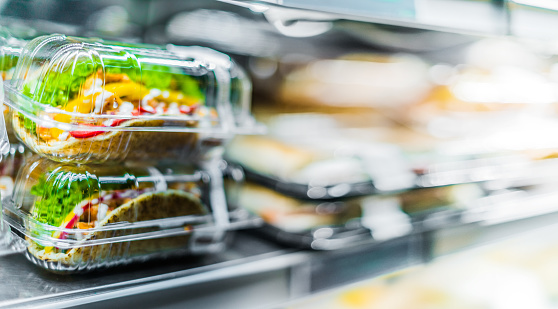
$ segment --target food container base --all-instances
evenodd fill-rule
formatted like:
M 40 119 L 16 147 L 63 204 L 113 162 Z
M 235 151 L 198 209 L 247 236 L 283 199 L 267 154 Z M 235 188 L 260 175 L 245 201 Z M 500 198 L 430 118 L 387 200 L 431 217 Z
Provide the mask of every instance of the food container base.
M 11 239 L 10 230 L 7 224 L 5 223 L 0 222 L 0 256 L 11 253 L 10 247 Z M 2 220 L 1 217 L 1 213 L 0 216 L 0 220 Z
M 24 256 L 31 262 L 41 268 L 56 274 L 69 275 L 79 273 L 85 273 L 119 266 L 123 266 L 135 263 L 141 263 L 149 261 L 158 260 L 160 261 L 171 258 L 182 257 L 195 256 L 214 253 L 222 250 L 224 246 L 223 244 L 213 244 L 211 249 L 202 254 L 203 253 L 194 254 L 190 249 L 186 248 L 182 250 L 173 250 L 169 252 L 159 252 L 151 254 L 124 258 L 86 265 L 68 265 L 58 261 L 48 261 L 42 260 L 36 257 L 27 250 L 24 250 Z

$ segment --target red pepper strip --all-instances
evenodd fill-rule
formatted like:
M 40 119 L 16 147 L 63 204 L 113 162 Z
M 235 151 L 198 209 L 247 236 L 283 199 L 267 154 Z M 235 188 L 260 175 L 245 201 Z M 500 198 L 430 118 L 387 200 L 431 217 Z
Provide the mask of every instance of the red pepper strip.
M 117 126 L 130 119 L 115 119 L 117 120 L 113 120 L 112 124 L 110 125 L 114 127 L 115 126 Z
M 191 108 L 189 106 L 183 105 L 179 107 L 179 109 L 180 113 L 187 114 L 191 112 Z
M 191 114 L 197 109 L 198 105 L 196 103 L 195 105 L 189 106 L 185 105 L 181 105 L 179 108 L 179 111 L 184 114 Z
M 139 111 L 142 113 L 146 113 L 153 114 L 155 113 L 155 109 L 152 107 L 151 106 L 145 107 L 140 106 Z
M 62 228 L 69 228 L 67 229 L 73 228 L 77 222 L 79 218 L 77 215 L 74 215 L 74 217 L 72 219 L 62 226 Z M 57 236 L 55 235 L 54 237 L 62 240 L 66 238 L 68 234 L 67 232 L 59 232 L 61 233 Z
M 105 133 L 105 131 L 70 131 L 70 135 L 75 138 L 87 138 L 96 136 Z M 182 105 L 179 109 L 181 113 L 186 114 L 192 114 L 197 108 L 198 104 L 190 106 Z M 137 116 L 141 114 L 141 113 L 145 113 L 154 114 L 156 110 L 151 110 L 140 106 L 139 111 L 135 108 L 132 112 L 132 116 Z M 112 122 L 111 126 L 117 126 L 121 124 L 126 121 L 130 119 L 117 119 Z
M 80 217 L 75 212 L 71 212 L 73 213 L 73 217 L 69 220 L 66 223 L 66 224 L 63 223 L 62 227 L 67 229 L 71 229 L 74 228 L 75 224 L 76 224 Z M 68 233 L 66 232 L 61 232 L 59 236 L 57 237 L 55 236 L 56 238 L 61 239 L 65 239 Z M 88 209 L 92 206 L 91 202 L 90 202 L 81 207 L 81 209 L 84 211 Z
M 68 214 L 63 222 L 62 221 L 61 227 L 67 229 L 73 229 L 80 217 L 81 216 L 75 213 L 76 209 L 75 209 L 70 213 Z M 68 234 L 67 232 L 62 232 L 58 231 L 54 233 L 53 238 L 60 239 L 62 240 L 66 238 Z M 83 212 L 88 209 L 93 205 L 90 201 L 81 206 L 78 206 Z M 46 247 L 45 248 L 45 253 L 48 253 L 52 251 L 54 247 L 50 246 Z
M 105 133 L 105 131 L 70 131 L 70 135 L 74 137 L 75 138 L 86 138 L 96 136 Z M 128 120 L 130 119 L 116 119 L 114 120 L 113 120 L 110 126 L 114 127 L 119 125 Z
M 87 138 L 92 137 L 105 133 L 105 131 L 70 131 L 70 135 L 75 138 Z

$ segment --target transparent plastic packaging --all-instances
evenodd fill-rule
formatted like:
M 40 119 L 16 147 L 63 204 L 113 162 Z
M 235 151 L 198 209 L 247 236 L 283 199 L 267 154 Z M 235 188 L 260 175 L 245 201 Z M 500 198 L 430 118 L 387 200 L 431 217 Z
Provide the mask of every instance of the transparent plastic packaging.
M 423 153 L 415 154 L 405 151 L 394 144 L 384 144 L 367 141 L 350 142 L 350 136 L 346 135 L 344 139 L 314 136 L 311 140 L 289 135 L 287 139 L 274 136 L 251 136 L 235 138 L 227 147 L 226 160 L 247 179 L 285 195 L 300 199 L 311 200 L 333 200 L 344 198 L 372 195 L 388 195 L 415 190 L 438 188 L 451 185 L 475 183 L 488 183 L 501 188 L 539 184 L 549 180 L 558 172 L 558 160 L 554 149 L 544 150 L 468 154 L 460 153 L 453 155 L 452 151 L 460 152 L 459 148 L 467 148 L 471 144 L 447 143 Z M 446 153 L 436 151 L 441 148 Z
M 204 254 L 222 250 L 227 229 L 248 224 L 248 220 L 240 221 L 235 219 L 227 212 L 222 182 L 222 175 L 215 168 L 199 169 L 185 166 L 157 167 L 141 165 L 133 166 L 90 166 L 59 163 L 36 157 L 20 170 L 12 197 L 4 200 L 6 219 L 14 232 L 26 246 L 25 255 L 29 260 L 43 268 L 57 272 L 76 272 L 181 254 Z
M 32 154 L 29 150 L 25 149 L 24 145 L 18 144 L 10 144 L 9 150 L 2 158 L 0 162 L 0 194 L 3 199 L 12 194 L 15 182 L 16 177 L 21 167 L 25 165 L 27 160 Z
M 237 126 L 251 127 L 255 127 L 254 120 L 250 114 L 252 84 L 245 71 L 229 56 L 212 49 L 198 46 L 186 46 L 168 45 L 166 49 L 183 57 L 188 57 L 204 62 L 208 65 L 217 66 L 219 70 L 226 71 L 230 79 L 230 89 L 229 98 Z
M 10 252 L 9 250 L 9 246 L 11 242 L 10 230 L 8 226 L 4 221 L 2 211 L 3 206 L 1 200 L 5 195 L 6 190 L 4 190 L 5 181 L 4 177 L 0 177 L 0 255 Z M 2 157 L 5 153 L 9 152 L 10 144 L 9 146 L 8 138 L 4 121 L 4 116 L 2 113 L 0 116 L 0 162 L 4 161 Z M 0 78 L 0 108 L 4 108 L 4 106 L 1 102 L 3 99 L 4 95 L 2 87 L 2 79 Z
M 12 36 L 8 30 L 4 28 L 0 27 L 0 73 L 3 81 L 10 80 L 13 75 L 15 68 L 23 47 L 27 41 L 18 39 Z
M 312 200 L 295 198 L 244 178 L 243 173 L 234 166 L 230 166 L 228 175 L 230 179 L 227 183 L 227 197 L 230 206 L 244 209 L 262 218 L 266 224 L 261 231 L 275 240 L 290 246 L 322 250 L 334 250 L 358 244 L 383 241 L 411 234 L 418 230 L 413 223 L 433 213 L 443 211 L 454 211 L 465 208 L 486 195 L 486 191 L 478 184 L 466 184 L 418 189 L 383 195 L 371 195 L 347 198 Z
M 464 65 L 452 66 L 439 64 L 431 67 L 430 74 L 435 84 L 429 96 L 419 103 L 402 110 L 396 110 L 391 114 L 395 118 L 433 136 L 444 138 L 486 138 L 486 136 L 495 136 L 501 140 L 509 138 L 508 144 L 513 145 L 519 143 L 513 139 L 523 140 L 523 133 L 535 127 L 539 130 L 555 129 L 556 106 L 558 102 L 558 97 L 555 92 L 556 82 L 552 76 L 546 72 L 509 64 L 487 68 L 473 65 Z M 506 127 L 507 135 L 501 133 L 501 127 Z M 555 144 L 552 139 L 547 139 L 547 143 Z M 528 138 L 523 142 L 528 144 Z
M 409 54 L 396 54 L 390 55 L 366 53 L 360 54 L 347 54 L 335 59 L 326 59 L 314 60 L 298 67 L 285 76 L 278 91 L 282 104 L 301 106 L 308 105 L 316 107 L 329 108 L 333 110 L 341 108 L 361 108 L 378 109 L 399 107 L 403 108 L 418 102 L 427 95 L 431 88 L 427 75 L 428 67 L 424 60 Z M 401 95 L 404 91 L 405 95 Z
M 162 48 L 113 43 L 55 35 L 36 38 L 25 46 L 13 78 L 6 86 L 6 104 L 12 108 L 12 125 L 19 138 L 35 152 L 59 162 L 88 163 L 98 163 L 123 160 L 132 161 L 171 159 L 184 162 L 199 160 L 221 148 L 224 142 L 235 134 L 253 132 L 256 128 L 249 112 L 249 88 L 235 86 L 231 92 L 231 84 L 249 85 L 245 75 L 230 76 L 237 69 L 229 70 L 222 63 L 226 60 L 215 61 L 210 57 L 193 57 Z
M 25 40 L 14 38 L 6 28 L 0 27 L 0 76 L 3 82 L 11 79 L 15 70 L 15 67 L 22 51 L 22 47 L 26 44 Z M 11 120 L 8 114 L 9 109 L 6 106 L 2 105 L 3 116 L 6 122 L 6 129 L 8 136 L 11 141 L 16 141 L 16 140 L 11 127 Z M 0 92 L 4 92 L 2 88 Z
M 401 151 L 392 145 L 360 142 L 338 136 L 329 135 L 328 129 L 325 134 L 315 135 L 303 133 L 281 136 L 249 136 L 236 138 L 228 145 L 225 157 L 231 163 L 240 165 L 248 178 L 288 195 L 305 199 L 331 199 L 372 194 L 383 191 L 395 191 L 412 187 L 416 176 L 409 168 L 402 155 Z
M 11 241 L 11 236 L 9 227 L 7 223 L 3 220 L 2 205 L 0 201 L 0 256 L 1 256 L 9 252 L 10 252 L 9 246 Z
M 294 199 L 253 183 L 237 183 L 227 181 L 227 197 L 230 207 L 246 210 L 262 218 L 266 224 L 259 230 L 258 234 L 267 236 L 274 240 L 292 247 L 307 248 L 319 250 L 332 250 L 352 245 L 358 241 L 372 241 L 371 232 L 359 223 L 362 213 L 358 199 L 336 202 L 325 202 L 305 201 Z

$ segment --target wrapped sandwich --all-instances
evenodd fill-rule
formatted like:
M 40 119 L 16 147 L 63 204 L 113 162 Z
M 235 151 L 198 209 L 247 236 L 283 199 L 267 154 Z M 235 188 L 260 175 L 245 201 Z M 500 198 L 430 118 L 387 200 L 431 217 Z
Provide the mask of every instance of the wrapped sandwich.
M 231 186 L 228 189 L 229 204 L 242 207 L 259 216 L 268 224 L 288 233 L 304 233 L 322 227 L 340 227 L 346 225 L 352 220 L 357 220 L 362 216 L 360 200 L 354 199 L 335 201 L 306 201 L 297 199 L 283 195 L 267 188 L 247 181 L 239 188 Z
M 218 146 L 230 135 L 236 123 L 230 106 L 229 95 L 230 76 L 227 72 L 209 61 L 182 56 L 166 50 L 141 46 L 134 47 L 90 41 L 57 35 L 37 38 L 29 43 L 25 48 L 12 81 L 8 87 L 8 104 L 14 111 L 12 118 L 14 129 L 21 140 L 36 152 L 58 161 L 79 163 L 130 160 L 163 159 L 168 158 L 185 160 L 196 159 Z
M 24 234 L 28 247 L 29 257 L 37 263 L 51 263 L 56 267 L 84 268 L 88 269 L 176 251 L 188 251 L 192 229 L 197 225 L 206 224 L 212 220 L 207 205 L 208 201 L 208 179 L 200 172 L 162 174 L 161 170 L 151 167 L 89 167 L 70 165 L 62 165 L 46 160 L 41 160 L 26 165 L 18 177 L 12 201 L 12 207 L 7 207 L 12 227 Z

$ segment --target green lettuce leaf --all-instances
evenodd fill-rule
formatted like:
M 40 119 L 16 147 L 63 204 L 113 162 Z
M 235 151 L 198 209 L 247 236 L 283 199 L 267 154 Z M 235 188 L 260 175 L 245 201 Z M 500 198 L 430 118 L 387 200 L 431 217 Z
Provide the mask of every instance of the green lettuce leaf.
M 108 59 L 104 59 L 103 64 L 97 63 L 92 63 L 90 58 L 74 61 L 73 65 L 55 70 L 51 70 L 46 77 L 39 80 L 32 80 L 26 83 L 23 88 L 23 94 L 34 99 L 37 102 L 50 105 L 55 107 L 60 106 L 64 107 L 67 103 L 78 95 L 80 90 L 86 79 L 99 70 L 104 66 L 106 73 L 113 74 L 125 74 L 133 81 L 143 84 L 149 89 L 154 88 L 162 90 L 175 90 L 180 91 L 185 95 L 202 100 L 206 97 L 200 88 L 200 82 L 193 77 L 182 74 L 179 69 L 160 65 L 148 64 L 143 64 L 141 70 L 131 61 Z
M 0 71 L 7 71 L 11 69 L 16 66 L 17 62 L 19 57 L 15 55 L 5 55 L 1 57 L 0 58 Z
M 60 226 L 63 222 L 64 218 L 73 210 L 75 206 L 84 200 L 90 198 L 94 195 L 98 195 L 100 188 L 97 178 L 88 173 L 81 174 L 62 171 L 58 171 L 41 176 L 38 181 L 31 189 L 30 193 L 38 197 L 33 207 L 32 212 L 33 218 L 40 222 L 53 226 Z

